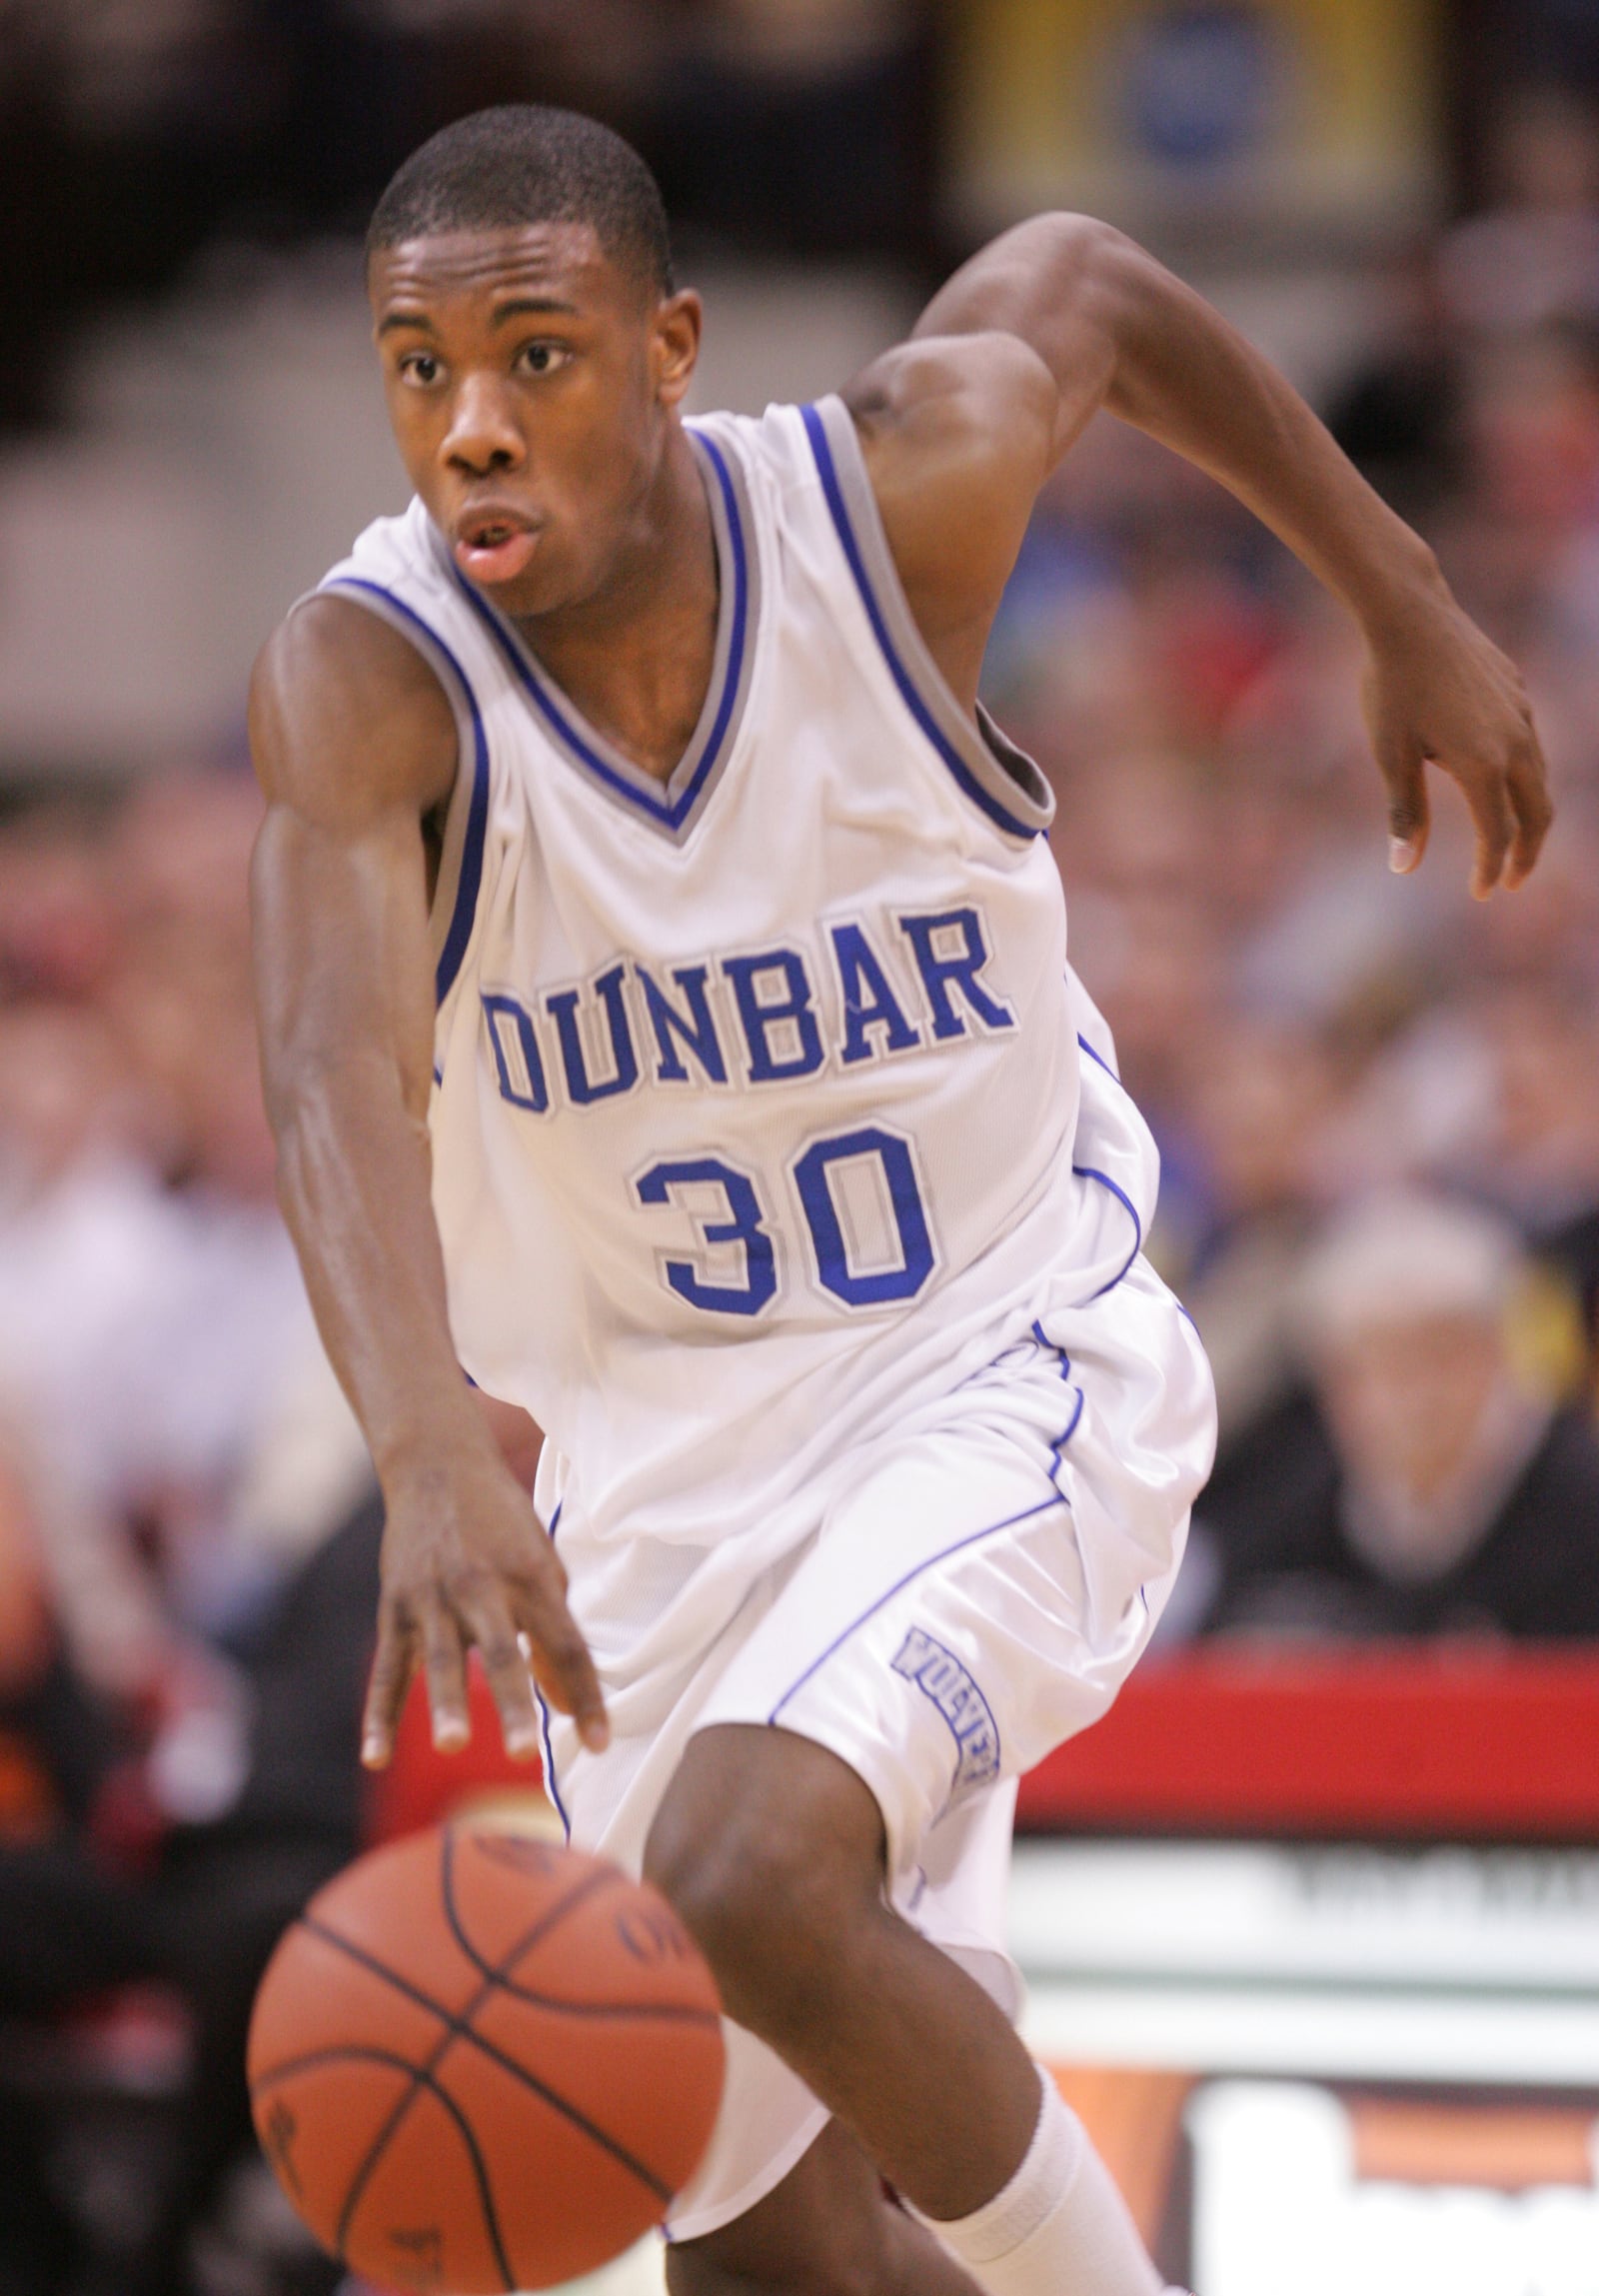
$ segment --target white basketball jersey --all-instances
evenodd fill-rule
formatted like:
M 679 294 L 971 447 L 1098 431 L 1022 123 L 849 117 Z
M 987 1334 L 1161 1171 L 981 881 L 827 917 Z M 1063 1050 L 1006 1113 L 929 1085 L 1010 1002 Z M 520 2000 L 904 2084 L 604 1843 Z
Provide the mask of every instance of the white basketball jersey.
M 691 425 L 714 519 L 721 601 L 712 681 L 695 739 L 664 786 L 589 727 L 494 606 L 462 578 L 421 504 L 370 528 L 324 585 L 381 613 L 434 663 L 458 714 L 462 752 L 436 900 L 437 995 L 434 1190 L 459 1357 L 483 1388 L 525 1406 L 551 1437 L 539 1490 L 550 1514 L 559 1495 L 598 1540 L 756 1541 L 823 1460 L 903 1423 L 1057 1308 L 1108 1292 L 1131 1263 L 1154 1203 L 1153 1144 L 1113 1077 L 1104 1027 L 1067 971 L 1063 894 L 1044 840 L 1052 805 L 1042 777 L 985 722 L 979 734 L 938 674 L 904 604 L 848 412 L 837 399 Z

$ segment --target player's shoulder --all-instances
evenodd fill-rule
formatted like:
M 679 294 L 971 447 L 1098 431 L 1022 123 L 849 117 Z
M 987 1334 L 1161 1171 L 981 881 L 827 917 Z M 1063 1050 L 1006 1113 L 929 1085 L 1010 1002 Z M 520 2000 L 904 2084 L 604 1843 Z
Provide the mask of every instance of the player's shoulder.
M 250 680 L 249 719 L 252 751 L 268 797 L 299 802 L 315 790 L 321 805 L 412 800 L 423 813 L 444 801 L 453 785 L 459 750 L 456 715 L 434 668 L 397 628 L 339 591 L 315 591 L 292 610 L 264 643 Z
M 449 722 L 454 719 L 438 678 L 422 654 L 386 619 L 368 612 L 354 599 L 341 590 L 317 590 L 296 604 L 270 634 L 257 657 L 252 679 L 252 698 L 283 705 L 297 704 L 321 716 L 368 716 L 374 707 L 431 708 L 434 695 Z
M 1027 344 L 1005 330 L 914 337 L 887 350 L 862 369 L 840 393 L 871 463 L 897 458 L 938 468 L 955 458 L 997 463 L 1021 459 L 1041 476 L 1045 468 L 1059 394 L 1045 361 Z
M 425 811 L 449 795 L 458 756 L 458 719 L 427 629 L 406 600 L 425 602 L 438 577 L 425 509 L 415 500 L 404 513 L 373 520 L 319 586 L 296 603 L 263 645 L 252 675 L 249 712 L 252 748 L 269 794 L 288 792 L 312 776 L 320 792 L 415 797 Z

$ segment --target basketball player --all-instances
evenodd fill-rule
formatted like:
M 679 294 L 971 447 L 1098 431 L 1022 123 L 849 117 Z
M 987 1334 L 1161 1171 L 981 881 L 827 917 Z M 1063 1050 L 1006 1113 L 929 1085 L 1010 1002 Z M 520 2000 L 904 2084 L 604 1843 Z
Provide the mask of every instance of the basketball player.
M 369 1436 L 389 1508 L 366 1759 L 384 1762 L 412 1667 L 425 1670 L 439 1744 L 465 1736 L 464 1645 L 479 1645 L 512 1751 L 535 1752 L 542 1687 L 548 1779 L 575 1839 L 655 1878 L 711 1960 L 731 2019 L 729 2091 L 710 2155 L 672 2214 L 669 2277 L 679 2296 L 761 2289 L 824 2296 L 1147 2296 L 1160 2282 L 1085 2135 L 1015 2038 L 1002 1895 L 1016 1774 L 1104 1712 L 1160 1615 L 1212 1447 L 1211 1386 L 1192 1328 L 1143 1260 L 1156 1163 L 1100 1019 L 1069 968 L 1046 785 L 976 703 L 985 639 L 1038 489 L 1096 409 L 1107 406 L 1231 486 L 1355 614 L 1368 642 L 1368 713 L 1401 872 L 1422 858 L 1430 761 L 1462 787 L 1477 829 L 1476 893 L 1526 877 L 1548 824 L 1542 765 L 1518 675 L 1457 609 L 1428 551 L 1363 484 L 1292 390 L 1201 301 L 1116 232 L 1068 215 L 1024 224 L 961 269 L 903 344 L 816 406 L 685 421 L 702 306 L 674 285 L 659 194 L 630 148 L 579 116 L 512 107 L 461 121 L 412 156 L 376 210 L 368 275 L 389 411 L 417 499 L 373 528 L 266 646 L 253 691 L 254 746 L 270 804 L 255 870 L 265 1064 L 287 1206 L 327 1344 Z M 493 1442 L 464 1375 L 548 1431 L 531 1502 Z

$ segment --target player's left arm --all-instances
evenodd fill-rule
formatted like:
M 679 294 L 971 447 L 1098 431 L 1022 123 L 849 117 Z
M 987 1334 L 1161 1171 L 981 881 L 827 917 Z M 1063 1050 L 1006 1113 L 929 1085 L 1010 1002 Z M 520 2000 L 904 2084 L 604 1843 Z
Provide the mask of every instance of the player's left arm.
M 1387 786 L 1394 867 L 1405 872 L 1419 863 L 1429 827 L 1424 764 L 1436 764 L 1461 786 L 1477 831 L 1473 893 L 1521 884 L 1534 864 L 1551 818 L 1543 760 L 1519 672 L 1458 607 L 1427 545 L 1379 499 L 1286 380 L 1199 296 L 1119 232 L 1083 217 L 1050 214 L 1016 227 L 967 263 L 932 300 L 909 341 L 869 366 L 845 393 L 908 601 L 933 655 L 963 701 L 973 700 L 988 630 L 1040 484 L 1101 406 L 1184 455 L 1240 498 L 1355 615 L 1367 642 L 1366 713 L 1375 755 Z

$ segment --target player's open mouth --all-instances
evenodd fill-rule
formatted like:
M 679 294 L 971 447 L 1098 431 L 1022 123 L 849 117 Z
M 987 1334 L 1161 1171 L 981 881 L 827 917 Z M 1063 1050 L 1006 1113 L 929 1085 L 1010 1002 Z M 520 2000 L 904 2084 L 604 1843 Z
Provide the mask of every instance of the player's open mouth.
M 474 513 L 459 524 L 454 547 L 456 563 L 466 575 L 477 583 L 494 584 L 507 582 L 523 572 L 533 556 L 538 539 L 536 531 L 514 513 L 496 510 Z

